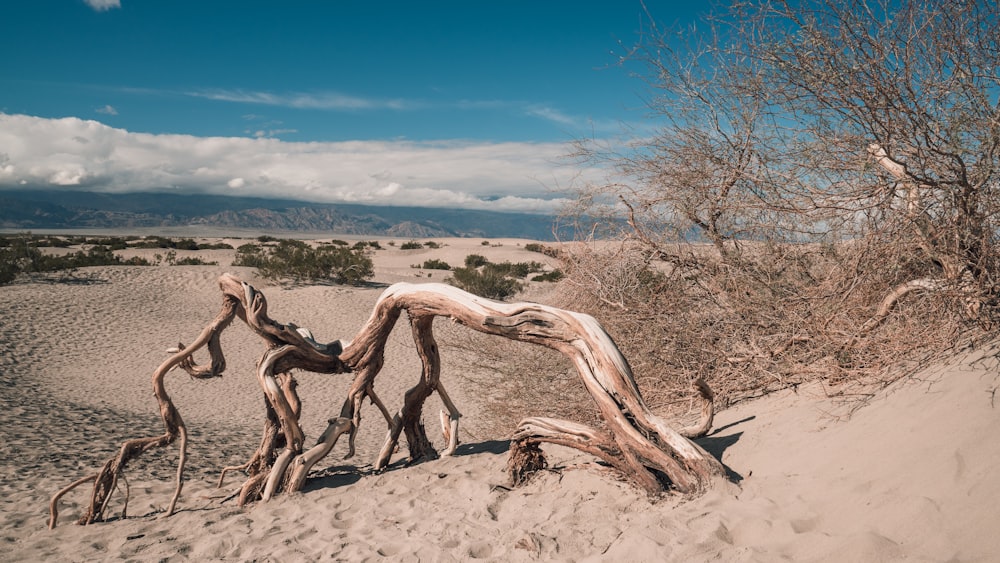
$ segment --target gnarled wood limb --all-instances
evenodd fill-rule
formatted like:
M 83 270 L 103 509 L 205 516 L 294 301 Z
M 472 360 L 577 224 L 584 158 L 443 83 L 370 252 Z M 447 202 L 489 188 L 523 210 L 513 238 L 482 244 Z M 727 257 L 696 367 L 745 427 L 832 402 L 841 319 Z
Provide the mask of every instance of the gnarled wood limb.
M 167 513 L 173 512 L 183 484 L 183 471 L 186 458 L 186 430 L 183 420 L 166 391 L 164 381 L 165 375 L 175 367 L 184 364 L 185 368 L 193 368 L 190 358 L 193 353 L 211 341 L 217 342 L 218 336 L 231 322 L 239 303 L 227 295 L 223 300 L 222 309 L 214 321 L 204 328 L 196 340 L 187 348 L 180 347 L 153 372 L 152 381 L 154 392 L 165 428 L 165 433 L 159 436 L 129 440 L 122 445 L 117 456 L 108 460 L 92 479 L 88 478 L 81 479 L 56 494 L 50 503 L 50 528 L 54 528 L 57 523 L 57 503 L 60 498 L 78 485 L 94 480 L 94 486 L 87 512 L 77 522 L 86 525 L 103 518 L 110 497 L 116 486 L 119 475 L 132 459 L 151 449 L 168 445 L 181 438 L 176 488 Z M 195 369 L 193 375 L 197 377 L 211 377 L 219 375 L 215 370 L 224 368 L 225 362 L 221 357 L 221 348 L 215 346 L 210 351 L 220 355 L 213 358 L 210 369 Z
M 274 459 L 265 450 L 276 448 L 278 440 L 284 440 L 280 447 L 290 448 L 295 455 L 301 452 L 303 435 L 298 423 L 298 399 L 294 392 L 294 381 L 289 377 L 281 384 L 274 374 L 285 374 L 296 368 L 321 373 L 344 373 L 348 369 L 338 356 L 341 350 L 340 341 L 319 345 L 308 331 L 291 324 L 283 325 L 267 317 L 267 305 L 263 295 L 234 276 L 227 274 L 220 277 L 219 284 L 223 294 L 222 309 L 214 321 L 204 328 L 192 344 L 186 348 L 182 344 L 170 350 L 171 356 L 154 371 L 152 381 L 155 396 L 159 405 L 166 432 L 159 436 L 129 440 L 124 443 L 115 457 L 107 461 L 96 474 L 78 480 L 57 493 L 50 501 L 50 527 L 56 526 L 59 499 L 82 483 L 95 481 L 87 511 L 78 522 L 88 524 L 103 518 L 119 476 L 130 460 L 151 449 L 168 445 L 180 438 L 180 450 L 175 491 L 165 514 L 172 515 L 183 486 L 183 475 L 186 459 L 187 433 L 184 422 L 165 389 L 164 376 L 176 367 L 180 367 L 195 378 L 220 377 L 226 366 L 219 339 L 221 333 L 237 315 L 266 342 L 267 350 L 258 365 L 258 377 L 266 395 L 269 411 L 274 411 L 274 433 L 265 429 L 265 438 L 271 439 L 269 444 L 263 443 L 247 467 L 260 466 L 261 473 L 252 475 L 244 485 L 240 501 L 245 502 L 268 475 Z M 211 361 L 207 366 L 195 365 L 191 354 L 208 344 Z
M 652 492 L 671 488 L 688 493 L 699 491 L 706 487 L 709 479 L 724 473 L 721 464 L 650 411 L 643 401 L 628 364 L 611 338 L 592 316 L 531 303 L 500 303 L 475 296 L 449 285 L 435 284 L 414 285 L 400 283 L 389 287 L 379 299 L 369 320 L 354 341 L 347 345 L 340 358 L 357 373 L 341 415 L 356 421 L 357 409 L 366 389 L 381 367 L 385 339 L 402 310 L 406 310 L 414 321 L 414 330 L 420 334 L 428 331 L 426 317 L 440 316 L 449 318 L 477 331 L 541 345 L 560 351 L 573 362 L 585 386 L 597 404 L 615 446 L 621 453 L 623 472 L 639 485 Z M 433 374 L 434 367 L 425 365 L 424 374 Z
M 536 445 L 541 441 L 563 443 L 606 459 L 644 489 L 656 493 L 670 487 L 686 493 L 704 489 L 709 478 L 723 473 L 721 464 L 654 414 L 644 404 L 628 364 L 612 340 L 596 320 L 587 315 L 531 303 L 507 304 L 480 298 L 451 286 L 396 284 L 385 291 L 356 339 L 344 347 L 339 341 L 319 345 L 309 331 L 291 324 L 283 325 L 268 318 L 265 296 L 228 273 L 218 280 L 224 296 L 222 311 L 188 348 L 180 344 L 153 374 L 153 387 L 167 431 L 161 436 L 127 441 L 96 475 L 83 477 L 57 493 L 50 502 L 50 526 L 56 526 L 58 499 L 82 483 L 95 481 L 89 511 L 79 522 L 90 523 L 103 517 L 109 497 L 128 461 L 146 450 L 167 445 L 180 438 L 177 485 L 166 514 L 172 514 L 182 489 L 187 433 L 184 423 L 165 390 L 164 375 L 178 366 L 197 378 L 216 377 L 226 368 L 218 336 L 237 315 L 266 342 L 266 349 L 257 366 L 257 378 L 264 392 L 267 418 L 260 446 L 243 469 L 249 474 L 240 491 L 240 504 L 262 497 L 266 500 L 278 492 L 300 490 L 311 467 L 331 450 L 341 434 L 348 433 L 353 454 L 353 440 L 360 422 L 360 405 L 369 396 L 388 419 L 388 412 L 374 392 L 373 380 L 382 368 L 387 338 L 402 310 L 407 310 L 422 366 L 421 381 L 406 393 L 402 410 L 390 422 L 390 435 L 376 465 L 386 464 L 401 431 L 406 433 L 412 460 L 435 455 L 421 423 L 421 409 L 426 398 L 437 390 L 450 414 L 443 425 L 448 443 L 445 454 L 457 448 L 459 412 L 439 381 L 440 357 L 432 331 L 433 318 L 442 315 L 478 331 L 554 348 L 572 360 L 608 427 L 604 432 L 567 422 L 537 419 L 522 430 L 516 450 L 543 463 Z M 300 404 L 291 372 L 295 368 L 321 373 L 356 372 L 340 417 L 334 418 L 316 446 L 303 454 L 304 435 L 299 424 Z M 190 355 L 207 344 L 212 358 L 208 366 L 195 365 Z M 705 410 L 699 428 L 708 429 L 713 411 Z M 704 399 L 712 399 L 706 385 L 701 390 Z

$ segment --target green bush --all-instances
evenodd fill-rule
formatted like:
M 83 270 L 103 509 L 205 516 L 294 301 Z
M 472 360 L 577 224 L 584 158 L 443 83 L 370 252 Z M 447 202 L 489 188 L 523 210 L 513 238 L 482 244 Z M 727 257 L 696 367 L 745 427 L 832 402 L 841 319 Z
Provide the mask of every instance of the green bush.
M 401 250 L 411 250 L 424 248 L 422 243 L 412 240 L 402 244 L 400 247 Z
M 516 280 L 506 276 L 494 268 L 484 267 L 481 271 L 475 268 L 466 267 L 452 269 L 452 276 L 444 280 L 448 283 L 473 294 L 491 299 L 503 300 L 512 296 L 522 289 L 522 284 Z
M 218 243 L 199 243 L 197 250 L 215 250 L 217 249 L 232 250 L 233 246 L 227 243 Z
M 280 240 L 276 246 L 266 248 L 252 244 L 240 245 L 233 266 L 247 266 L 257 268 L 262 276 L 273 279 L 288 278 L 296 281 L 319 280 L 331 280 L 339 283 L 358 284 L 374 276 L 372 260 L 362 250 L 330 245 L 322 245 L 315 249 L 302 241 L 294 240 Z
M 218 261 L 206 261 L 198 257 L 186 257 L 180 259 L 173 262 L 173 265 L 218 265 Z
M 476 254 L 470 254 L 465 257 L 465 267 L 453 269 L 453 276 L 446 279 L 445 281 L 473 294 L 493 299 L 503 300 L 515 294 L 523 288 L 523 284 L 518 279 L 527 277 L 531 273 L 544 271 L 544 265 L 536 261 L 513 263 L 507 261 L 500 263 L 492 263 L 486 257 Z M 534 278 L 539 281 L 556 281 L 562 277 L 562 273 L 557 270 Z
M 119 265 L 151 265 L 148 261 L 138 257 L 126 260 L 115 254 L 111 246 L 103 245 L 95 245 L 86 251 L 80 251 L 62 256 L 45 255 L 34 245 L 30 234 L 7 240 L 8 245 L 0 248 L 0 284 L 10 283 L 21 273 L 40 273 L 67 270 L 90 266 Z
M 560 280 L 564 277 L 564 273 L 560 269 L 556 269 L 549 272 L 532 277 L 530 281 L 547 282 L 556 282 Z
M 176 246 L 173 247 L 180 250 L 199 250 L 199 245 L 193 239 L 187 238 L 185 239 L 181 239 L 176 242 Z
M 494 268 L 500 273 L 511 277 L 522 278 L 526 277 L 531 273 L 543 271 L 544 267 L 541 263 L 533 261 L 529 262 L 512 263 L 508 261 L 500 263 L 489 263 L 485 265 Z
M 482 255 L 476 254 L 471 254 L 466 256 L 464 263 L 467 268 L 477 268 L 486 264 L 489 263 L 488 259 Z
M 250 243 L 240 245 L 237 249 L 236 255 L 232 264 L 234 266 L 244 266 L 248 267 L 259 268 L 265 264 L 267 259 L 266 253 L 261 246 Z
M 450 265 L 446 262 L 442 260 L 438 259 L 428 259 L 430 260 L 425 260 L 422 266 L 423 269 L 448 270 L 452 269 Z
M 137 248 L 174 248 L 175 244 L 171 239 L 158 236 L 149 236 L 135 243 L 133 246 Z

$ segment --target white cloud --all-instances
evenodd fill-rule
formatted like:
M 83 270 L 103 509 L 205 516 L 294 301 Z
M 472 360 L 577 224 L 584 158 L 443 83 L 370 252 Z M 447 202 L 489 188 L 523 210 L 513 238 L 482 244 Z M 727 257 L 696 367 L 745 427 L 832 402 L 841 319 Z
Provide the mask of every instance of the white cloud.
M 216 89 L 185 92 L 189 96 L 219 101 L 265 105 L 304 109 L 341 110 L 396 109 L 396 110 L 411 109 L 420 105 L 416 102 L 399 99 L 364 98 L 333 92 L 303 93 L 299 92 L 285 93 L 258 92 L 238 90 L 226 90 Z
M 95 110 L 98 113 L 109 115 L 118 115 L 117 109 L 110 105 L 106 105 L 102 107 Z
M 105 11 L 109 10 L 113 8 L 121 8 L 120 0 L 84 0 L 85 3 L 93 9 L 97 11 Z
M 579 120 L 550 107 L 533 105 L 526 108 L 525 113 L 531 116 L 537 117 L 562 125 L 577 126 Z
M 66 186 L 110 192 L 173 190 L 189 193 L 232 194 L 236 189 L 240 195 L 297 199 L 320 202 L 345 202 L 408 206 L 449 207 L 519 211 L 553 212 L 564 202 L 551 188 L 566 188 L 578 180 L 599 179 L 599 170 L 583 170 L 559 164 L 570 148 L 562 143 L 415 142 L 401 141 L 289 142 L 273 138 L 205 137 L 135 133 L 79 118 L 50 119 L 0 113 L 0 147 L 5 147 L 0 164 L 0 187 L 40 186 Z

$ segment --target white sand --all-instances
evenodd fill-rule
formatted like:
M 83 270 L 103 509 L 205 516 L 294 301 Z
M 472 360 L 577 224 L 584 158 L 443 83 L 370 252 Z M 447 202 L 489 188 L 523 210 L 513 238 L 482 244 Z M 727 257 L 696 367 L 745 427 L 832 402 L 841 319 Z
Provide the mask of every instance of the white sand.
M 271 561 L 362 560 L 757 561 L 993 561 L 1000 552 L 1000 481 L 992 472 L 1000 460 L 1000 409 L 994 408 L 992 391 L 998 387 L 996 350 L 974 351 L 891 388 L 845 422 L 825 415 L 835 408 L 819 386 L 781 393 L 725 410 L 716 417 L 716 431 L 700 443 L 723 459 L 736 483 L 723 483 L 696 499 L 671 498 L 654 503 L 577 452 L 550 448 L 557 470 L 544 472 L 521 489 L 505 489 L 506 436 L 488 436 L 475 419 L 480 407 L 473 388 L 445 361 L 443 379 L 464 414 L 460 455 L 405 467 L 398 453 L 390 470 L 376 476 L 370 467 L 386 428 L 375 409 L 366 405 L 357 458 L 343 461 L 344 444 L 319 464 L 305 492 L 242 509 L 223 500 L 241 481 L 234 475 L 221 491 L 213 487 L 220 466 L 244 462 L 256 445 L 263 415 L 261 394 L 251 373 L 261 343 L 238 321 L 222 337 L 230 366 L 222 380 L 196 381 L 177 371 L 168 378 L 168 389 L 192 433 L 191 461 L 178 515 L 158 519 L 172 492 L 177 448 L 148 453 L 126 473 L 131 491 L 128 519 L 82 527 L 74 524 L 90 490 L 85 486 L 63 498 L 59 528 L 47 530 L 48 498 L 67 483 L 95 470 L 126 439 L 162 432 L 149 378 L 169 347 L 192 339 L 216 314 L 221 298 L 214 279 L 230 270 L 264 290 L 272 318 L 310 328 L 321 341 L 354 336 L 382 289 L 329 286 L 278 287 L 254 278 L 251 270 L 228 267 L 232 251 L 200 252 L 223 266 L 94 268 L 87 283 L 20 283 L 0 290 L 0 561 L 182 560 Z M 403 251 L 387 246 L 376 254 L 376 282 L 441 281 L 447 273 L 409 268 L 433 257 L 459 266 L 467 254 L 480 252 L 494 261 L 547 261 L 543 255 L 523 251 L 524 241 L 492 240 L 501 246 L 482 246 L 479 239 L 438 239 L 444 248 Z M 299 373 L 304 429 L 312 441 L 339 410 L 351 377 Z M 394 333 L 376 389 L 393 410 L 420 374 L 408 329 L 400 325 Z M 432 396 L 424 411 L 435 414 L 439 403 Z M 438 338 L 446 341 L 451 329 L 444 322 Z M 121 509 L 118 495 L 110 513 Z

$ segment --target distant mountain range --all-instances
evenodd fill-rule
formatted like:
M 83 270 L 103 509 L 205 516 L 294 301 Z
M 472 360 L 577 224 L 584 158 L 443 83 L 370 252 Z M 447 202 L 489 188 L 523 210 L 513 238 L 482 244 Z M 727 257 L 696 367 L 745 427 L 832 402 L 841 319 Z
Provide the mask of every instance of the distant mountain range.
M 136 193 L 114 194 L 91 192 L 25 189 L 0 191 L 0 228 L 26 230 L 88 228 L 136 228 L 192 226 L 281 231 L 422 238 L 431 237 L 513 237 L 547 241 L 553 239 L 554 216 L 438 208 L 389 207 L 343 204 L 323 204 L 298 201 L 210 195 L 187 195 L 163 193 Z

